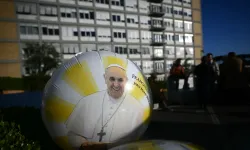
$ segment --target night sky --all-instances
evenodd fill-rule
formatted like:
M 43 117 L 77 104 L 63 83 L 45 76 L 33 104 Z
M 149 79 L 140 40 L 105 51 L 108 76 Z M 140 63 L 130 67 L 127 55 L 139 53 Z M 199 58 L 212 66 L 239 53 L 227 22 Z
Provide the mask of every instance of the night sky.
M 226 54 L 231 51 L 235 51 L 237 54 L 241 54 L 250 53 L 250 0 L 202 0 L 202 15 L 203 31 L 203 35 L 204 47 L 205 53 L 211 52 L 215 55 L 222 55 Z

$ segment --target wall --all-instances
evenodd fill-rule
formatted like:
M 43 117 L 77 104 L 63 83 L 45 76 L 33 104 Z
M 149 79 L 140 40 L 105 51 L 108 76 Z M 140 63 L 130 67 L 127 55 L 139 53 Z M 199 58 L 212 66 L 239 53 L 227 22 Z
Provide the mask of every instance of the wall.
M 17 41 L 18 41 L 17 27 L 17 23 L 13 21 L 12 20 L 16 18 L 15 11 L 15 6 L 14 1 L 10 0 L 1 0 L 0 3 L 0 54 L 0 76 L 11 77 L 21 77 L 21 68 L 20 53 Z

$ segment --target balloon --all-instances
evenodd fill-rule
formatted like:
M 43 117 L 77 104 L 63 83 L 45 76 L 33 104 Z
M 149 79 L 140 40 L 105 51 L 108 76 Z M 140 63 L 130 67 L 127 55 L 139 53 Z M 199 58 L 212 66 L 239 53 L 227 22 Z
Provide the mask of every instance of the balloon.
M 146 79 L 139 68 L 131 61 L 118 54 L 106 51 L 92 51 L 90 52 L 80 53 L 65 62 L 55 71 L 45 87 L 43 95 L 42 108 L 42 119 L 52 139 L 63 149 L 74 149 L 78 148 L 83 144 L 97 144 L 120 143 L 136 140 L 144 133 L 148 125 L 150 118 L 152 109 L 151 92 Z
M 196 145 L 189 143 L 176 141 L 158 140 L 150 140 L 148 141 L 143 141 L 131 143 L 126 144 L 122 145 L 112 148 L 108 149 L 111 150 L 130 150 L 128 149 L 139 150 L 147 149 L 154 150 L 204 150 L 204 149 Z

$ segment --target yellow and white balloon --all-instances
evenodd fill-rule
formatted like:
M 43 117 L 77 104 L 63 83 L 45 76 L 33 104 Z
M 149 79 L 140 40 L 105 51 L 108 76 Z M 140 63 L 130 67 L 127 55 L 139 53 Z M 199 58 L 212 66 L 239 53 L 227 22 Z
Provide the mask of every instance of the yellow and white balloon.
M 127 78 L 127 81 L 124 89 L 129 96 L 129 100 L 123 99 L 133 103 L 126 103 L 119 108 L 117 107 L 117 113 L 121 113 L 120 117 L 116 117 L 113 124 L 115 129 L 117 126 L 117 132 L 112 132 L 112 130 L 106 130 L 106 137 L 110 136 L 103 142 L 108 143 L 118 141 L 126 136 L 130 136 L 132 132 L 137 132 L 136 136 L 129 137 L 130 140 L 136 140 L 144 133 L 148 125 L 152 108 L 151 97 L 151 93 L 146 79 L 139 68 L 131 61 L 118 54 L 107 51 L 93 51 L 91 52 L 81 53 L 76 55 L 62 64 L 53 74 L 51 78 L 46 85 L 44 91 L 42 105 L 42 119 L 49 133 L 54 141 L 63 149 L 72 149 L 76 146 L 80 147 L 80 143 L 84 141 L 99 142 L 99 140 L 94 135 L 98 121 L 103 114 L 103 111 L 109 111 L 106 107 L 102 111 L 103 105 L 103 97 L 97 98 L 94 95 L 103 91 L 107 90 L 107 85 L 104 77 L 105 69 L 111 66 L 117 66 L 125 70 Z M 85 139 L 79 142 L 78 145 L 72 145 L 69 141 L 69 129 L 67 125 L 70 121 L 75 123 L 71 123 L 72 130 L 79 132 L 73 134 L 78 134 Z M 133 119 L 137 112 L 140 118 Z M 129 121 L 125 116 L 132 116 Z M 118 133 L 119 129 L 124 131 Z M 126 123 L 122 120 L 127 120 Z

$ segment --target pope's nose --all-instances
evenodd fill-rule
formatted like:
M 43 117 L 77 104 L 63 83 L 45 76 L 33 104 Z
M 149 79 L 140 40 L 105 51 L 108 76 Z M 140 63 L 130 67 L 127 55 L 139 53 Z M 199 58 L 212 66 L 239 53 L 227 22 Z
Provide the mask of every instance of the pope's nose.
M 116 81 L 113 83 L 114 87 L 118 88 L 119 87 L 119 83 Z

